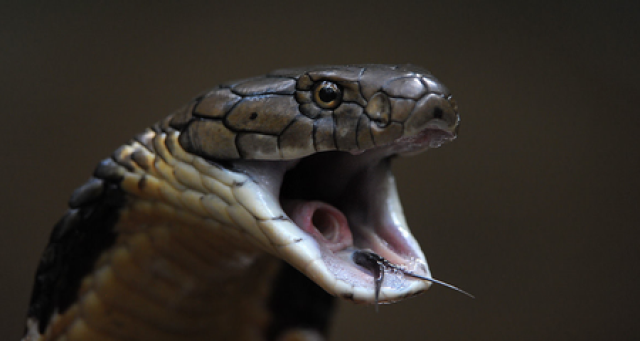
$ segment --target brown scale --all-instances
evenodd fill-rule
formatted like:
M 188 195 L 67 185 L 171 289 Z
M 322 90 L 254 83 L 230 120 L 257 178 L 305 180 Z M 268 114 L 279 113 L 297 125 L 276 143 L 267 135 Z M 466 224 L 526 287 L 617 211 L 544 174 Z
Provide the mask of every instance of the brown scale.
M 317 152 L 334 150 L 355 152 L 377 146 L 384 146 L 407 134 L 422 130 L 432 117 L 411 114 L 414 108 L 421 105 L 448 108 L 449 92 L 426 71 L 413 66 L 396 66 L 365 65 L 341 67 L 319 67 L 279 70 L 266 75 L 224 84 L 206 93 L 176 113 L 168 124 L 181 131 L 180 142 L 184 149 L 197 155 L 214 159 L 258 159 L 287 160 L 301 158 Z M 451 126 L 458 123 L 457 113 L 451 109 L 440 114 Z

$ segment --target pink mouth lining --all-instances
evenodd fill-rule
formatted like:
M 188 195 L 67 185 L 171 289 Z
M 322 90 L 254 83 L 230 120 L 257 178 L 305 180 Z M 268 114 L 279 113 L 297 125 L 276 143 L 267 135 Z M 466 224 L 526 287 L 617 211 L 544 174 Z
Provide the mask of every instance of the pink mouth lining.
M 346 216 L 338 209 L 324 202 L 318 201 L 291 200 L 283 203 L 283 208 L 296 225 L 313 237 L 316 241 L 334 253 L 345 249 L 353 245 L 353 237 Z

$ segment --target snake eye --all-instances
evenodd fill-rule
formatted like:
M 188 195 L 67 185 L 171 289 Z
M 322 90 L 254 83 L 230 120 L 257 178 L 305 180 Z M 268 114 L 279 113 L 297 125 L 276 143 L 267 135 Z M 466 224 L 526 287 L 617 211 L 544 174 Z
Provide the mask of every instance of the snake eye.
M 341 103 L 342 97 L 342 92 L 340 88 L 334 83 L 326 81 L 322 81 L 316 85 L 313 91 L 313 98 L 316 103 L 321 107 L 327 109 L 332 109 L 337 107 Z

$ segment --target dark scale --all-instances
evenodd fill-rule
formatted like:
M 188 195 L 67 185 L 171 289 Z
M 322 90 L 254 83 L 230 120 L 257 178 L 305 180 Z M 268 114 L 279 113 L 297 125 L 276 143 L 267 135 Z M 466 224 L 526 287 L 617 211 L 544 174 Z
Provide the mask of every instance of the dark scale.
M 94 177 L 74 192 L 69 202 L 70 208 L 67 213 L 55 226 L 36 273 L 35 282 L 27 316 L 39 321 L 39 333 L 44 333 L 54 311 L 65 312 L 76 300 L 81 281 L 89 273 L 100 254 L 114 244 L 116 235 L 113 229 L 118 219 L 118 213 L 125 203 L 125 196 L 120 187 L 122 176 L 122 168 L 109 158 L 99 164 L 94 173 Z
M 308 278 L 290 265 L 282 262 L 282 267 L 272 286 L 273 290 L 267 306 L 272 314 L 272 321 L 267 331 L 267 340 L 277 340 L 282 333 L 294 328 L 305 328 L 318 331 L 323 335 L 327 336 L 329 321 L 331 314 L 335 307 L 335 298 L 329 294 Z

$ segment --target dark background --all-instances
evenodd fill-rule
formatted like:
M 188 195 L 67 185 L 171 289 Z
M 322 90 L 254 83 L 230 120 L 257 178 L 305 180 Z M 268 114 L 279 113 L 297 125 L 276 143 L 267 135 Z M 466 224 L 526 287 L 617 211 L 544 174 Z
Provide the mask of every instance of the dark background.
M 324 63 L 413 63 L 425 66 L 450 87 L 462 110 L 461 138 L 443 148 L 397 162 L 395 168 L 408 220 L 429 259 L 434 275 L 476 294 L 475 300 L 443 288 L 434 288 L 420 297 L 374 311 L 372 307 L 343 304 L 331 332 L 334 340 L 640 340 L 638 211 L 640 195 L 639 111 L 640 50 L 638 1 L 540 1 L 526 5 L 511 1 L 337 2 L 322 1 L 219 4 L 212 2 L 151 2 L 147 4 L 105 1 L 55 3 L 42 1 L 0 5 L 0 219 L 0 339 L 15 340 L 20 337 L 35 268 L 54 222 L 63 214 L 69 193 L 86 179 L 97 162 L 144 127 L 165 116 L 203 90 L 223 81 L 261 74 L 276 68 Z

